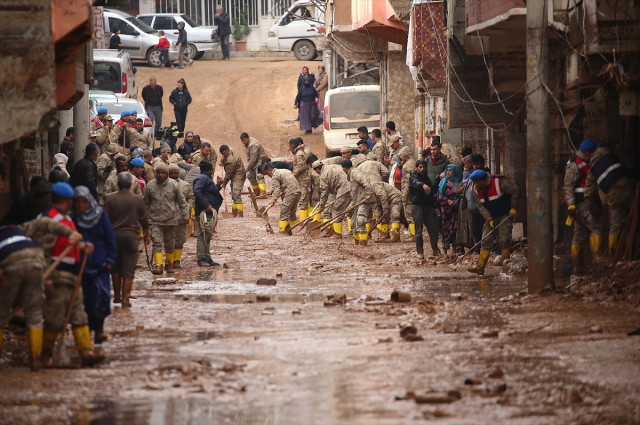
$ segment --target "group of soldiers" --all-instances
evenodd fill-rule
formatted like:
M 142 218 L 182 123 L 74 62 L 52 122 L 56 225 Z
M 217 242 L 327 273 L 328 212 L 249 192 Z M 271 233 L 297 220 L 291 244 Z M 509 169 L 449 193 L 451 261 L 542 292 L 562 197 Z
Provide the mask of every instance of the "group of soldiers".
M 153 135 L 149 132 L 144 131 L 144 119 L 138 118 L 138 114 L 136 110 L 123 110 L 118 121 L 114 123 L 112 116 L 108 112 L 106 107 L 102 106 L 97 108 L 97 114 L 92 120 L 90 124 L 90 135 L 91 141 L 96 143 L 103 152 L 109 144 L 116 144 L 127 147 L 131 146 L 140 148 L 144 150 L 149 150 L 153 149 L 154 140 Z
M 601 261 L 600 254 L 602 247 L 602 233 L 606 225 L 602 205 L 608 206 L 609 230 L 607 249 L 610 257 L 615 255 L 625 221 L 629 213 L 634 197 L 634 185 L 629 171 L 614 154 L 611 147 L 604 145 L 599 146 L 594 139 L 585 139 L 581 143 L 574 157 L 569 160 L 566 165 L 564 184 L 564 195 L 567 206 L 568 219 L 567 224 L 573 226 L 573 236 L 571 244 L 571 253 L 574 274 L 581 274 L 586 271 L 583 260 L 583 246 L 588 238 L 592 264 Z

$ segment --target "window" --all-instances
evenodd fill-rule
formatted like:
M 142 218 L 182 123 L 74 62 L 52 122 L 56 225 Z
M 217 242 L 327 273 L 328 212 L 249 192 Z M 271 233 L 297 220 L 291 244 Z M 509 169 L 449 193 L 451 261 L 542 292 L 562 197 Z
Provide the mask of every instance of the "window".
M 122 35 L 134 35 L 138 33 L 133 27 L 124 21 L 116 18 L 110 17 L 109 20 L 109 27 L 112 33 L 115 33 L 115 31 L 118 27 L 120 30 Z
M 145 17 L 139 17 L 138 19 L 145 23 L 146 24 L 150 26 L 152 22 L 153 18 L 152 16 L 147 16 Z
M 120 65 L 116 62 L 94 62 L 94 81 L 91 89 L 105 90 L 114 92 L 121 91 L 121 85 L 120 76 L 121 70 Z
M 172 30 L 177 29 L 177 23 L 176 23 L 174 18 L 173 17 L 161 16 L 157 16 L 154 23 L 154 27 L 155 29 L 164 30 Z

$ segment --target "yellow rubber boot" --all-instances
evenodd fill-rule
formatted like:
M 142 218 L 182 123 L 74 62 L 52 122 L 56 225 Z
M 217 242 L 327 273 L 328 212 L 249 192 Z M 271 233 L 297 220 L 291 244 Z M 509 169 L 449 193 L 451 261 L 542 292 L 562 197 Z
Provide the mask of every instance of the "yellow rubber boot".
M 392 223 L 391 226 L 390 238 L 389 242 L 395 243 L 400 241 L 400 223 Z
M 313 217 L 312 221 L 317 222 L 321 222 L 321 213 L 318 212 L 313 215 Z
M 236 204 L 236 209 L 238 217 L 243 217 L 243 205 L 241 202 L 240 204 Z
M 76 347 L 80 350 L 87 349 L 93 349 L 93 346 L 91 342 L 90 331 L 88 326 L 84 325 L 79 327 L 73 328 L 73 335 L 76 343 Z
M 490 254 L 490 251 L 485 249 L 481 249 L 477 264 L 475 267 L 470 268 L 466 269 L 470 272 L 482 275 L 484 274 L 484 270 L 488 259 Z
M 154 252 L 153 255 L 154 265 L 154 269 L 152 270 L 152 274 L 162 274 L 163 272 L 163 266 L 162 268 L 163 260 L 163 256 L 161 252 Z
M 351 219 L 349 218 L 348 217 L 347 222 L 348 232 L 352 232 L 352 230 Z
M 284 220 L 279 220 L 279 232 L 282 233 L 286 233 L 286 228 L 289 223 L 288 221 Z
M 183 249 L 174 249 L 173 263 L 173 267 L 176 268 L 181 268 L 181 263 L 180 265 L 182 253 Z
M 258 184 L 258 188 L 260 192 L 266 192 L 266 184 Z
M 300 222 L 308 217 L 309 210 L 307 209 L 300 209 L 299 214 Z
M 361 234 L 357 233 L 354 232 L 353 234 L 355 245 L 359 245 L 360 235 Z
M 260 191 L 259 185 L 252 185 L 252 189 L 254 193 L 254 194 L 259 195 L 259 191 Z
M 619 236 L 610 234 L 609 237 L 609 253 L 611 257 L 615 256 L 616 251 L 618 246 L 619 238 Z
M 368 233 L 361 233 L 360 236 L 359 241 L 359 245 L 362 246 L 367 246 L 368 242 Z
M 416 228 L 415 230 L 415 225 L 414 223 L 410 223 L 409 225 L 409 229 L 411 236 L 415 236 Z
M 51 358 L 53 355 L 53 349 L 59 334 L 55 332 L 44 330 L 42 340 L 43 338 L 42 347 L 42 354 L 44 357 Z
M 379 231 L 383 233 L 388 233 L 389 231 L 389 224 L 380 224 L 376 226 Z
M 366 229 L 367 233 L 370 231 L 371 227 L 371 223 L 366 223 Z
M 30 328 L 29 331 L 29 338 L 30 360 L 30 366 L 32 371 L 39 371 L 42 367 L 42 360 L 43 338 L 43 329 L 39 328 Z
M 298 220 L 290 220 L 289 223 L 291 227 L 292 227 L 298 223 L 300 221 Z
M 165 251 L 165 271 L 168 273 L 173 273 L 174 271 L 173 265 L 174 259 L 174 253 L 166 253 Z
M 332 228 L 335 236 L 341 238 L 342 238 L 342 222 L 338 222 L 336 223 L 332 223 Z
M 602 241 L 602 239 L 601 235 L 591 235 L 590 238 L 590 249 L 591 253 L 595 253 L 599 252 Z M 573 245 L 572 248 L 573 250 Z
M 237 208 L 237 204 L 233 203 L 232 204 L 232 213 L 233 217 L 236 217 L 238 213 Z
M 501 252 L 502 259 L 505 260 L 510 258 L 510 250 L 508 249 L 502 249 Z
M 85 366 L 90 366 L 98 363 L 104 360 L 104 354 L 100 353 L 94 351 L 91 341 L 89 326 L 85 325 L 79 327 L 73 328 L 73 335 L 82 360 L 82 364 Z

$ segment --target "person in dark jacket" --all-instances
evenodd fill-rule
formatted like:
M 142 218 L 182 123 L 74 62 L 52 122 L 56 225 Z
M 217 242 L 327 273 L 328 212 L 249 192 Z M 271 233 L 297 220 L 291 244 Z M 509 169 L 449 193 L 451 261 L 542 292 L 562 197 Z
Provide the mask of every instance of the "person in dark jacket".
M 220 193 L 221 185 L 222 180 L 218 176 L 218 181 L 215 185 L 212 180 L 213 170 L 213 165 L 210 161 L 203 160 L 199 165 L 201 173 L 194 182 L 193 186 L 193 190 L 195 197 L 195 208 L 196 220 L 199 229 L 197 241 L 197 260 L 198 266 L 213 266 L 220 265 L 212 260 L 210 252 L 210 243 L 217 221 L 217 212 L 222 203 L 223 199 Z
M 170 103 L 174 106 L 175 120 L 177 124 L 179 133 L 184 131 L 188 109 L 188 105 L 193 101 L 188 90 L 185 80 L 181 78 L 177 82 L 177 87 L 171 93 L 169 99 Z
M 98 196 L 97 189 L 97 168 L 96 161 L 100 153 L 99 148 L 96 143 L 89 143 L 86 148 L 84 158 L 77 162 L 73 168 L 69 181 L 72 187 L 82 186 L 86 186 L 92 195 L 96 200 Z
M 426 165 L 425 160 L 418 160 L 416 163 L 416 170 L 411 174 L 409 186 L 409 194 L 410 200 L 413 205 L 413 216 L 416 228 L 415 233 L 415 239 L 418 261 L 424 261 L 423 238 L 423 225 L 426 225 L 430 240 L 431 247 L 435 256 L 440 254 L 437 244 L 438 240 L 437 219 L 434 207 L 435 203 L 434 196 L 438 190 L 432 187 L 432 183 L 427 174 Z
M 29 192 L 24 194 L 19 197 L 5 216 L 0 224 L 5 225 L 13 224 L 16 225 L 35 219 L 39 214 L 50 206 L 51 199 L 50 192 L 52 185 L 41 176 L 33 176 L 30 182 Z
M 264 156 L 261 160 L 261 164 L 267 164 L 271 163 L 276 169 L 286 169 L 293 172 L 293 164 L 289 162 L 281 161 L 272 161 L 271 158 Z
M 158 84 L 155 77 L 151 77 L 149 81 L 149 85 L 145 86 L 142 91 L 142 97 L 145 103 L 145 108 L 149 117 L 155 124 L 155 129 L 156 131 L 160 129 L 162 125 L 162 110 L 163 112 L 162 99 L 164 94 L 162 86 Z
M 84 307 L 87 314 L 90 330 L 95 331 L 94 343 L 99 344 L 106 341 L 107 337 L 104 333 L 104 320 L 110 313 L 110 272 L 115 262 L 117 251 L 115 238 L 110 220 L 107 214 L 92 196 L 86 186 L 77 186 L 74 191 L 74 200 L 72 214 L 74 222 L 78 230 L 83 236 L 85 241 L 93 243 L 94 251 L 89 257 L 82 276 L 82 284 Z
M 302 86 L 299 90 L 295 99 L 294 108 L 300 110 L 299 114 L 300 116 L 300 124 L 299 126 L 300 130 L 305 130 L 305 134 L 312 134 L 312 127 L 317 127 L 318 123 L 318 114 L 317 103 L 319 99 L 319 95 L 315 88 L 312 85 L 311 79 L 305 78 Z
M 65 137 L 61 143 L 59 148 L 59 152 L 65 154 L 68 158 L 67 165 L 66 167 L 68 172 L 70 172 L 72 168 L 73 164 L 74 136 L 74 127 L 68 127 L 66 130 Z
M 123 48 L 123 45 L 119 36 L 121 32 L 120 28 L 115 28 L 113 34 L 110 39 L 109 45 L 109 49 L 112 49 L 119 50 Z
M 303 66 L 300 74 L 297 81 L 297 89 L 300 90 L 304 85 L 304 81 L 307 77 L 310 80 L 312 87 L 315 82 L 315 76 L 314 74 L 309 72 L 309 68 L 307 66 Z
M 229 37 L 231 33 L 230 23 L 230 19 L 228 14 L 224 10 L 222 6 L 218 5 L 216 8 L 216 12 L 214 22 L 218 29 L 218 34 L 222 51 L 223 59 L 221 60 L 230 60 L 229 51 Z
M 176 45 L 179 49 L 179 56 L 178 54 L 179 64 L 178 69 L 184 69 L 183 61 L 185 56 L 184 54 L 187 46 L 188 46 L 188 42 L 186 30 L 184 28 L 185 25 L 184 22 L 179 22 L 177 26 L 178 26 L 178 40 L 176 41 Z M 193 59 L 189 59 L 189 64 L 192 65 L 193 63 Z

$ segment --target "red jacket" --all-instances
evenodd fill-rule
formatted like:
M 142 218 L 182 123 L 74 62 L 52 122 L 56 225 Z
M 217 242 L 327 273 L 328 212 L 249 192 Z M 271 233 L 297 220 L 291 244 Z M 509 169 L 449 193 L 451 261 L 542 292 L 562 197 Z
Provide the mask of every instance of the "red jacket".
M 168 49 L 170 48 L 170 44 L 167 38 L 165 37 L 161 37 L 159 40 L 159 42 L 156 46 L 155 44 L 155 48 L 164 49 Z

